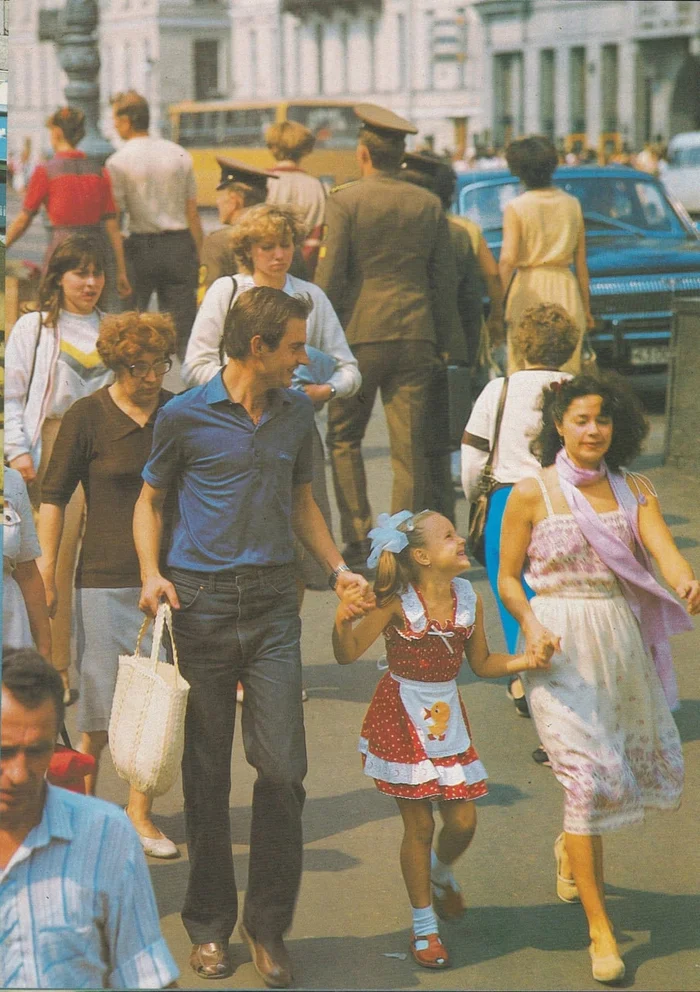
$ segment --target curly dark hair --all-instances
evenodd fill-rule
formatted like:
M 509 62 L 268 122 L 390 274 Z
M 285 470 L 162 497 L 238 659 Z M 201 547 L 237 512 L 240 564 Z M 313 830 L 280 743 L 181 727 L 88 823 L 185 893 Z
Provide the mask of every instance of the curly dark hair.
M 543 416 L 540 432 L 530 445 L 530 449 L 544 467 L 554 464 L 561 442 L 557 428 L 571 404 L 577 398 L 593 395 L 602 397 L 601 413 L 612 418 L 613 428 L 612 442 L 604 459 L 611 470 L 618 471 L 623 466 L 629 465 L 639 453 L 649 429 L 649 424 L 639 400 L 624 380 L 619 376 L 610 373 L 597 376 L 581 375 L 543 389 L 541 406 Z
M 520 179 L 528 189 L 548 188 L 551 184 L 552 176 L 558 164 L 558 155 L 555 147 L 549 139 L 543 136 L 536 135 L 514 140 L 508 146 L 505 154 L 507 163 L 511 172 Z

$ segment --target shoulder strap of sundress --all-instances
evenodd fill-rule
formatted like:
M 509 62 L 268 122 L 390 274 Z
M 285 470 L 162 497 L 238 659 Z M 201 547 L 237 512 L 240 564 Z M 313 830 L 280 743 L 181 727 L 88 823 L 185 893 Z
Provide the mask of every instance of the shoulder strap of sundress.
M 658 494 L 652 482 L 646 476 L 623 469 L 622 474 L 632 490 L 637 502 L 643 506 L 646 502 L 646 496 L 651 495 L 658 498 Z
M 457 602 L 455 614 L 455 625 L 467 628 L 474 624 L 476 617 L 476 611 L 477 597 L 470 581 L 460 577 L 456 577 L 453 582 Z
M 401 593 L 400 598 L 403 611 L 409 628 L 414 632 L 421 632 L 427 627 L 427 619 L 423 605 L 413 585 L 409 584 L 405 591 Z
M 550 497 L 546 486 L 540 475 L 535 476 L 535 477 L 539 485 L 545 504 L 548 516 L 552 516 L 554 513 Z

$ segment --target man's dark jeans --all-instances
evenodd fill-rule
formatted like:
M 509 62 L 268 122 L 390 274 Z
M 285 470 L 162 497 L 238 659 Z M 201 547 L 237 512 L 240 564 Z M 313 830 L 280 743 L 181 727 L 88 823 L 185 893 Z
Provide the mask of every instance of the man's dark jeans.
M 229 816 L 230 772 L 238 680 L 246 690 L 242 716 L 242 737 L 247 760 L 258 772 L 253 795 L 248 884 L 243 917 L 248 932 L 263 940 L 281 936 L 290 927 L 302 871 L 302 815 L 305 793 L 302 783 L 307 767 L 301 691 L 300 625 L 294 567 L 286 566 L 261 568 L 251 567 L 223 575 L 170 569 L 182 609 L 173 611 L 175 637 L 182 674 L 191 685 L 187 710 L 182 770 L 190 875 L 182 918 L 193 944 L 229 940 L 237 919 L 237 892 L 234 877 Z
M 152 234 L 132 234 L 126 239 L 124 247 L 128 273 L 133 292 L 130 305 L 141 311 L 147 310 L 152 293 L 157 293 L 159 311 L 170 313 L 176 326 L 178 356 L 183 359 L 196 314 L 196 296 L 198 277 L 198 261 L 195 243 L 189 229 Z

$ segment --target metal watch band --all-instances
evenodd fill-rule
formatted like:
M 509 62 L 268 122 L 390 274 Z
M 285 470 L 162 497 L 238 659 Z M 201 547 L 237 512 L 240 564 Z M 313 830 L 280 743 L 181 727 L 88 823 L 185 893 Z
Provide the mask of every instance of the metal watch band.
M 339 575 L 343 572 L 347 571 L 351 571 L 350 567 L 345 564 L 340 564 L 337 568 L 333 570 L 328 579 L 329 587 L 333 590 L 335 589 Z

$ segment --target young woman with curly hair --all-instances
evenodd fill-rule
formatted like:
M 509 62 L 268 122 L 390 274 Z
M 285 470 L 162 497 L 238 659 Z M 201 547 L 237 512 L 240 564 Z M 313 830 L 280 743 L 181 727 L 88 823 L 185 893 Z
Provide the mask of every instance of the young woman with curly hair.
M 173 365 L 170 357 L 176 346 L 176 332 L 170 316 L 132 311 L 104 318 L 96 347 L 105 365 L 114 372 L 116 381 L 74 404 L 62 420 L 44 483 L 39 519 L 44 537 L 41 567 L 49 603 L 54 605 L 62 590 L 57 589 L 54 565 L 61 547 L 65 508 L 80 483 L 86 493 L 87 511 L 85 531 L 75 582 L 77 644 L 80 681 L 78 725 L 82 733 L 81 749 L 98 760 L 105 746 L 120 654 L 132 654 L 136 635 L 144 617 L 139 610 L 140 572 L 132 532 L 133 509 L 142 485 L 141 472 L 150 453 L 156 414 L 172 395 L 162 388 L 163 377 Z M 177 857 L 177 847 L 151 822 L 151 797 L 131 789 L 127 811 L 140 837 L 145 853 L 155 857 Z M 86 781 L 89 792 L 95 792 L 98 765 Z M 169 520 L 170 502 L 164 518 Z
M 570 381 L 552 384 L 544 393 L 542 428 L 533 448 L 544 467 L 540 477 L 523 480 L 514 487 L 504 513 L 499 588 L 504 604 L 520 625 L 527 646 L 548 637 L 560 644 L 549 671 L 522 673 L 531 713 L 564 793 L 564 829 L 555 842 L 558 896 L 566 902 L 581 901 L 588 921 L 593 978 L 602 982 L 620 981 L 625 971 L 605 904 L 602 835 L 642 821 L 646 808 L 675 809 L 679 804 L 683 780 L 681 740 L 670 710 L 679 705 L 667 636 L 693 626 L 686 614 L 700 613 L 700 583 L 675 545 L 650 481 L 623 468 L 637 456 L 648 427 L 637 399 L 622 383 L 582 375 Z M 651 557 L 686 609 L 654 579 Z M 527 559 L 526 579 L 536 596 L 528 602 L 520 580 Z

